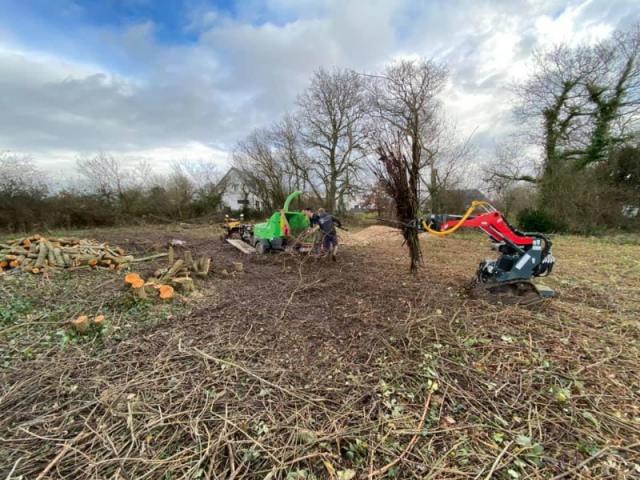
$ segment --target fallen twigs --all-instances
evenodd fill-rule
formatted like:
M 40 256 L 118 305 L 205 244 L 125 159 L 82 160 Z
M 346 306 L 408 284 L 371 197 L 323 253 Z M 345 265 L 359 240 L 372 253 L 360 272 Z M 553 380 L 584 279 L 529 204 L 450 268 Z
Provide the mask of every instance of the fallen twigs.
M 430 404 L 432 395 L 432 391 L 430 390 L 425 401 L 421 418 L 416 429 L 416 432 L 406 447 L 398 457 L 381 468 L 369 473 L 369 478 L 371 479 L 377 476 L 383 475 L 400 462 L 409 454 L 423 433 L 424 424 Z

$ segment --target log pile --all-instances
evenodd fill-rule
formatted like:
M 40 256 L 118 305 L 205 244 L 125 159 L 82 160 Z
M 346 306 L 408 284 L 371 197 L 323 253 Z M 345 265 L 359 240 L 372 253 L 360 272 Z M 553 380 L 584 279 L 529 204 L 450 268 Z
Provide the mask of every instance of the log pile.
M 124 250 L 118 247 L 112 247 L 105 243 L 100 243 L 93 240 L 73 238 L 57 238 L 34 235 L 29 237 L 11 240 L 0 244 L 0 271 L 19 269 L 23 271 L 36 274 L 41 273 L 51 268 L 72 268 L 82 266 L 107 268 L 113 270 L 119 270 L 134 261 L 134 257 L 126 254 Z

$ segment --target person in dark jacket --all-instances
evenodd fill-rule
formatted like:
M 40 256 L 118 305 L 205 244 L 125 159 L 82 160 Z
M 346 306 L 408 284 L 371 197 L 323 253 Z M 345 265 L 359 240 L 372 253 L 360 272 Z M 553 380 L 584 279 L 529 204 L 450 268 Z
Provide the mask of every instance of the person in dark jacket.
M 336 260 L 336 256 L 338 244 L 338 239 L 336 230 L 336 226 L 342 228 L 342 225 L 339 219 L 328 213 L 323 208 L 319 208 L 317 216 L 317 225 L 322 235 L 322 251 L 330 253 L 334 261 Z
M 311 229 L 312 228 L 317 225 L 318 219 L 318 215 L 314 212 L 312 208 L 308 207 L 307 207 L 303 209 L 303 211 L 307 216 L 309 220 L 310 224 Z
M 322 234 L 318 227 L 318 216 L 311 207 L 307 207 L 302 210 L 307 216 L 309 220 L 310 226 L 309 230 L 310 234 L 313 234 L 313 243 L 312 252 L 317 253 L 319 252 L 322 241 Z

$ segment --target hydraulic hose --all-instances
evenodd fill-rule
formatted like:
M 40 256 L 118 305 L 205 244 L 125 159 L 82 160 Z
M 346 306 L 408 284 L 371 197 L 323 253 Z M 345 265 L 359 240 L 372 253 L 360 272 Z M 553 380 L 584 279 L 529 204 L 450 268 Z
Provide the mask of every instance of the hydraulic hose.
M 452 234 L 460 228 L 461 228 L 466 221 L 473 213 L 477 208 L 482 207 L 487 207 L 491 208 L 491 206 L 488 202 L 482 201 L 472 201 L 471 206 L 470 206 L 456 225 L 444 231 L 439 231 L 431 229 L 423 219 L 422 222 L 422 226 L 424 230 L 431 234 L 435 236 L 442 237 Z

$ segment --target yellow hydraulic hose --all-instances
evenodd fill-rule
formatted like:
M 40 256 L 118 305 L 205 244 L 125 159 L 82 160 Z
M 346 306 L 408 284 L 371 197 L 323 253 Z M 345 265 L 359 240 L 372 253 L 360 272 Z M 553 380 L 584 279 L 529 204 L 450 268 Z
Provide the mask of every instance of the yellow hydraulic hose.
M 422 225 L 425 231 L 431 234 L 436 236 L 443 237 L 452 234 L 457 230 L 462 227 L 464 223 L 471 215 L 476 209 L 483 206 L 488 207 L 492 207 L 489 203 L 482 201 L 472 201 L 471 205 L 456 225 L 444 231 L 440 231 L 434 230 L 429 227 L 423 219 L 422 221 Z

